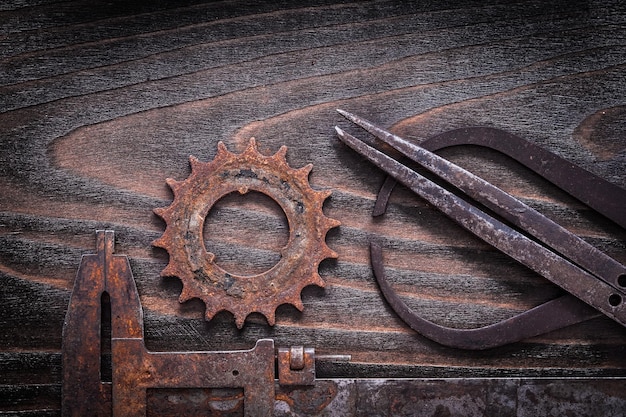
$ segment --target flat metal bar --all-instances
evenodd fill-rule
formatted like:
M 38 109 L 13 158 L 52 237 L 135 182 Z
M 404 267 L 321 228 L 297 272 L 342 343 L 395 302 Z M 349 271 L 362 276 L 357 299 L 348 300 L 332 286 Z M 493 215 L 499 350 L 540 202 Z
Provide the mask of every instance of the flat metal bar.
M 466 229 L 496 248 L 539 274 L 609 317 L 626 326 L 626 303 L 624 303 L 624 295 L 621 291 L 602 281 L 560 256 L 496 219 L 452 193 L 417 173 L 381 152 L 369 146 L 336 126 L 337 133 L 342 141 L 417 194 L 432 204 Z
M 342 115 L 363 128 L 410 159 L 484 205 L 545 244 L 623 293 L 626 283 L 626 267 L 577 236 L 524 203 L 483 179 L 418 145 L 413 144 L 400 137 L 382 129 L 364 119 L 342 110 L 337 110 Z

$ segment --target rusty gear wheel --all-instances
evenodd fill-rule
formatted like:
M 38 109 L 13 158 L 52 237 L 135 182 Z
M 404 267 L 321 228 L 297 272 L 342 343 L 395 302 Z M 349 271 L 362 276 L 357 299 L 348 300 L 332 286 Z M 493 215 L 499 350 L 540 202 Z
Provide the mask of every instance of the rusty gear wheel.
M 152 244 L 167 250 L 170 258 L 167 267 L 161 272 L 161 276 L 175 276 L 182 280 L 183 289 L 179 299 L 181 303 L 193 298 L 202 299 L 206 306 L 205 316 L 208 321 L 221 310 L 230 311 L 234 316 L 237 327 L 241 329 L 246 318 L 252 311 L 263 314 L 271 326 L 275 324 L 275 309 L 282 304 L 293 304 L 299 311 L 303 309 L 300 293 L 304 287 L 313 284 L 324 288 L 324 282 L 318 273 L 319 262 L 327 258 L 337 258 L 336 254 L 325 243 L 326 233 L 332 228 L 338 226 L 339 222 L 325 216 L 322 211 L 323 201 L 330 196 L 331 191 L 315 191 L 309 185 L 308 176 L 312 168 L 311 164 L 299 169 L 291 169 L 285 159 L 287 147 L 283 146 L 273 156 L 263 156 L 258 151 L 253 137 L 243 154 L 231 154 L 222 142 L 218 142 L 218 151 L 213 161 L 204 163 L 190 156 L 191 174 L 185 181 L 166 180 L 174 194 L 174 200 L 170 206 L 153 210 L 167 223 L 166 232 Z M 277 202 L 287 216 L 289 227 L 289 240 L 281 252 L 281 258 L 270 270 L 250 276 L 235 275 L 224 270 L 215 263 L 215 255 L 205 249 L 203 235 L 204 220 L 211 208 L 219 199 L 233 192 L 244 194 L 251 190 L 265 194 Z

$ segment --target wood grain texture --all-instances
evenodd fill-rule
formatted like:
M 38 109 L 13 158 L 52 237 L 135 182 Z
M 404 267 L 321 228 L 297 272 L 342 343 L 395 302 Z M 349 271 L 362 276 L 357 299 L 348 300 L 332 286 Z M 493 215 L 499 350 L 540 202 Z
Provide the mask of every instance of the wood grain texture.
M 129 255 L 145 314 L 147 346 L 154 350 L 202 350 L 250 348 L 259 337 L 273 337 L 278 345 L 305 344 L 321 353 L 352 354 L 353 363 L 320 365 L 320 375 L 330 377 L 626 377 L 626 329 L 605 317 L 504 347 L 479 353 L 444 348 L 412 332 L 384 302 L 369 268 L 368 241 L 373 238 L 383 242 L 389 277 L 408 304 L 425 317 L 452 327 L 475 327 L 498 321 L 561 294 L 558 288 L 470 235 L 423 201 L 398 186 L 384 218 L 371 218 L 373 203 L 384 176 L 334 138 L 333 125 L 358 133 L 334 109 L 344 107 L 416 142 L 452 128 L 483 125 L 504 129 L 542 146 L 626 189 L 626 8 L 618 1 L 484 1 L 403 2 L 389 0 L 339 3 L 323 0 L 311 2 L 114 2 L 26 0 L 0 5 L 0 378 L 0 391 L 17 400 L 0 403 L 0 413 L 59 414 L 61 328 L 80 255 L 94 251 L 94 230 L 105 228 L 116 230 L 116 252 Z M 287 305 L 278 308 L 275 327 L 269 327 L 262 316 L 252 314 L 240 332 L 226 311 L 207 323 L 202 302 L 178 303 L 180 280 L 158 276 L 168 260 L 166 251 L 150 246 L 166 226 L 152 211 L 173 201 L 165 178 L 184 179 L 190 174 L 189 154 L 207 162 L 214 157 L 220 140 L 232 151 L 242 153 L 250 137 L 256 137 L 261 153 L 272 154 L 285 144 L 290 166 L 315 165 L 309 179 L 313 189 L 334 191 L 324 206 L 325 214 L 343 223 L 328 234 L 327 243 L 340 257 L 319 265 L 327 288 L 307 287 L 303 292 L 304 312 Z M 483 149 L 459 146 L 441 154 L 518 197 L 620 261 L 626 263 L 626 232 L 506 157 Z M 204 238 L 224 268 L 254 272 L 275 264 L 288 232 L 284 215 L 264 197 L 226 198 L 211 210 Z

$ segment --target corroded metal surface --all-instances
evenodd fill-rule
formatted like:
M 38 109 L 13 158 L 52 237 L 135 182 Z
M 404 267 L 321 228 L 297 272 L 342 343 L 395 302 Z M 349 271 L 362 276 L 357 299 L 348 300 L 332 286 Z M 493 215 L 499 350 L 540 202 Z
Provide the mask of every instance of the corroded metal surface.
M 188 399 L 205 408 L 195 407 L 194 413 L 211 412 L 211 406 L 221 401 L 219 415 L 238 414 L 243 409 L 244 416 L 269 416 L 273 414 L 275 397 L 275 352 L 273 339 L 260 339 L 253 349 L 240 351 L 182 352 L 150 352 L 144 347 L 143 314 L 137 290 L 127 257 L 122 255 L 113 255 L 114 235 L 113 231 L 97 231 L 97 253 L 83 257 L 75 282 L 63 330 L 63 416 L 146 416 L 149 404 L 162 408 L 163 415 L 174 415 L 186 406 L 184 399 Z M 279 350 L 279 384 L 293 387 L 286 391 L 298 395 L 298 386 L 314 384 L 315 375 L 315 353 L 313 348 L 295 347 Z M 101 315 L 104 298 L 110 300 L 111 312 L 111 354 L 112 382 L 104 382 L 101 374 L 102 358 Z M 315 394 L 319 404 L 328 404 L 336 392 L 326 386 L 319 390 L 306 390 Z M 239 389 L 218 395 L 206 388 L 223 389 Z M 159 390 L 169 390 L 169 396 L 159 395 Z M 171 397 L 180 398 L 179 404 L 168 401 Z M 190 388 L 204 389 L 196 392 Z M 280 397 L 286 399 L 284 391 Z
M 425 320 L 412 311 L 389 286 L 384 275 L 381 247 L 373 242 L 371 249 L 372 265 L 383 294 L 397 313 L 411 328 L 445 345 L 470 349 L 481 349 L 498 346 L 585 320 L 597 315 L 590 306 L 626 326 L 625 290 L 626 284 L 626 268 L 595 248 L 518 200 L 489 183 L 425 149 L 390 133 L 357 116 L 341 111 L 340 113 L 424 168 L 517 226 L 537 240 L 533 240 L 470 203 L 379 151 L 337 128 L 338 135 L 344 142 L 417 194 L 425 199 L 469 231 L 551 281 L 576 297 L 564 296 L 497 324 L 478 329 L 463 330 L 446 328 Z M 385 202 L 390 189 L 387 185 L 379 202 Z M 380 204 L 374 214 L 382 214 Z M 578 180 L 583 181 L 587 177 L 581 176 Z M 576 299 L 584 301 L 587 306 Z
M 104 266 L 111 262 L 112 244 L 112 232 L 99 231 L 97 241 L 97 254 L 83 255 L 77 274 L 64 323 L 62 342 L 63 381 L 62 392 L 63 397 L 62 410 L 64 416 L 90 416 L 103 417 L 111 415 L 111 383 L 101 382 L 101 304 L 102 294 L 108 290 L 107 281 L 108 270 Z M 122 258 L 122 268 L 127 268 Z
M 626 229 L 626 193 L 623 189 L 537 145 L 503 130 L 489 127 L 470 127 L 456 129 L 439 134 L 421 142 L 419 146 L 432 152 L 450 147 L 462 145 L 471 145 L 483 147 L 495 150 L 514 159 L 525 166 L 622 227 Z M 374 216 L 384 213 L 389 196 L 397 181 L 391 177 L 387 177 L 379 193 L 374 210 Z
M 76 279 L 64 327 L 63 342 L 63 415 L 68 416 L 146 416 L 147 388 L 179 388 L 196 387 L 219 388 L 243 388 L 245 416 L 271 416 L 274 405 L 274 377 L 275 353 L 273 340 L 259 340 L 253 349 L 245 351 L 201 352 L 149 352 L 144 345 L 143 313 L 127 256 L 113 255 L 114 235 L 113 231 L 97 231 L 97 254 L 84 256 Z M 100 374 L 101 358 L 100 312 L 102 293 L 109 294 L 111 306 L 111 333 L 112 383 L 102 382 Z
M 166 180 L 174 193 L 174 201 L 166 208 L 155 209 L 155 213 L 166 221 L 167 226 L 163 236 L 155 241 L 153 245 L 167 249 L 170 257 L 169 263 L 160 275 L 179 277 L 183 283 L 180 303 L 195 297 L 203 300 L 206 305 L 205 317 L 208 321 L 217 313 L 224 310 L 232 312 L 238 328 L 242 327 L 247 316 L 254 311 L 263 314 L 272 326 L 275 322 L 275 310 L 279 305 L 289 303 L 302 310 L 303 306 L 300 296 L 301 290 L 308 285 L 325 286 L 318 272 L 319 263 L 326 258 L 338 256 L 325 244 L 325 237 L 328 230 L 339 225 L 338 221 L 325 217 L 322 211 L 323 201 L 330 196 L 331 191 L 314 191 L 308 183 L 308 175 L 312 168 L 311 164 L 299 169 L 291 169 L 284 158 L 288 149 L 284 146 L 273 156 L 264 156 L 257 151 L 254 139 L 250 139 L 249 147 L 241 154 L 232 154 L 220 141 L 215 159 L 207 163 L 200 162 L 194 157 L 190 158 L 192 173 L 185 181 Z M 216 264 L 214 254 L 205 249 L 203 235 L 204 220 L 212 206 L 220 199 L 228 194 L 236 192 L 244 194 L 251 190 L 265 194 L 277 202 L 284 212 L 288 220 L 290 231 L 288 243 L 281 251 L 281 259 L 269 270 L 253 276 L 242 276 L 227 272 Z
M 296 346 L 289 348 L 279 348 L 277 357 L 278 363 L 278 367 L 279 381 L 281 385 L 313 385 L 315 381 L 315 353 L 314 349 L 301 346 Z

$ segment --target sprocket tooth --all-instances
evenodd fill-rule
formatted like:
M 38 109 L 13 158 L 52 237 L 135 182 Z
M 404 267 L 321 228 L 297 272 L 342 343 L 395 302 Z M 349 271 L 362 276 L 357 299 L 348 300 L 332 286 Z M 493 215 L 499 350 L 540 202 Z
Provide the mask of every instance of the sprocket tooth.
M 217 152 L 216 159 L 219 158 L 224 158 L 233 155 L 227 148 L 224 142 L 223 141 L 219 141 L 217 145 Z
M 190 155 L 189 158 L 189 162 L 191 167 L 192 173 L 197 172 L 199 167 L 204 163 L 200 162 L 198 158 L 192 155 Z
M 275 324 L 275 309 L 271 308 L 265 311 L 259 311 L 259 313 L 263 314 L 265 317 L 267 321 L 270 326 L 274 326 Z
M 331 249 L 327 247 L 322 251 L 321 257 L 322 255 L 322 260 L 327 259 L 336 259 L 339 257 L 337 253 Z
M 247 314 L 243 313 L 236 312 L 235 314 L 234 312 L 235 323 L 238 329 L 241 330 L 243 327 Z
M 182 303 L 183 303 L 190 300 L 195 297 L 187 287 L 183 286 L 183 288 L 180 295 L 179 296 L 179 302 Z
M 338 253 L 331 249 L 327 246 L 325 251 L 324 252 L 324 259 L 329 258 L 336 259 L 339 257 Z
M 153 213 L 160 217 L 164 219 L 167 214 L 168 210 L 167 206 L 162 208 L 157 208 L 153 209 Z M 155 242 L 159 240 L 161 239 L 156 239 Z
M 288 149 L 286 145 L 282 145 L 279 149 L 271 158 L 281 163 L 287 164 L 286 158 L 286 154 Z
M 180 279 L 180 272 L 176 266 L 176 265 L 170 262 L 167 266 L 168 267 L 164 268 L 160 275 L 163 277 L 179 277 Z
M 326 231 L 328 231 L 341 225 L 341 222 L 335 219 L 329 218 L 330 217 L 325 217 L 323 222 L 325 227 Z
M 332 195 L 332 191 L 330 190 L 321 190 L 323 191 L 318 191 L 317 194 L 319 196 L 322 203 Z
M 205 301 L 205 306 L 206 306 L 204 315 L 206 320 L 208 321 L 215 317 L 219 312 L 224 310 L 224 308 L 217 306 L 213 306 L 206 302 Z
M 162 237 L 153 241 L 152 244 L 153 246 L 163 248 L 167 248 L 167 243 Z
M 249 142 L 243 154 L 249 155 L 247 154 L 253 154 L 258 155 L 258 151 L 256 141 L 257 140 L 253 137 L 252 136 L 249 140 Z
M 325 216 L 326 221 L 334 226 L 331 227 L 337 227 L 341 225 L 341 221 L 336 219 L 335 219 Z
M 166 182 L 167 184 L 173 192 L 175 197 L 178 192 L 179 192 L 181 186 L 181 182 L 176 180 L 172 178 L 166 178 Z
M 304 305 L 301 298 L 299 294 L 296 294 L 295 298 L 291 303 L 297 310 L 302 311 L 304 310 Z
M 310 282 L 307 283 L 307 285 L 315 285 L 324 289 L 326 284 L 319 274 L 315 273 L 311 278 Z
M 304 182 L 308 182 L 308 177 L 313 167 L 313 165 L 312 164 L 308 164 L 303 167 L 299 169 L 296 170 L 295 174 L 300 180 Z
M 176 188 L 178 188 L 180 183 L 180 181 L 177 181 L 173 178 L 166 178 L 165 181 L 169 186 L 172 190 L 176 191 Z

